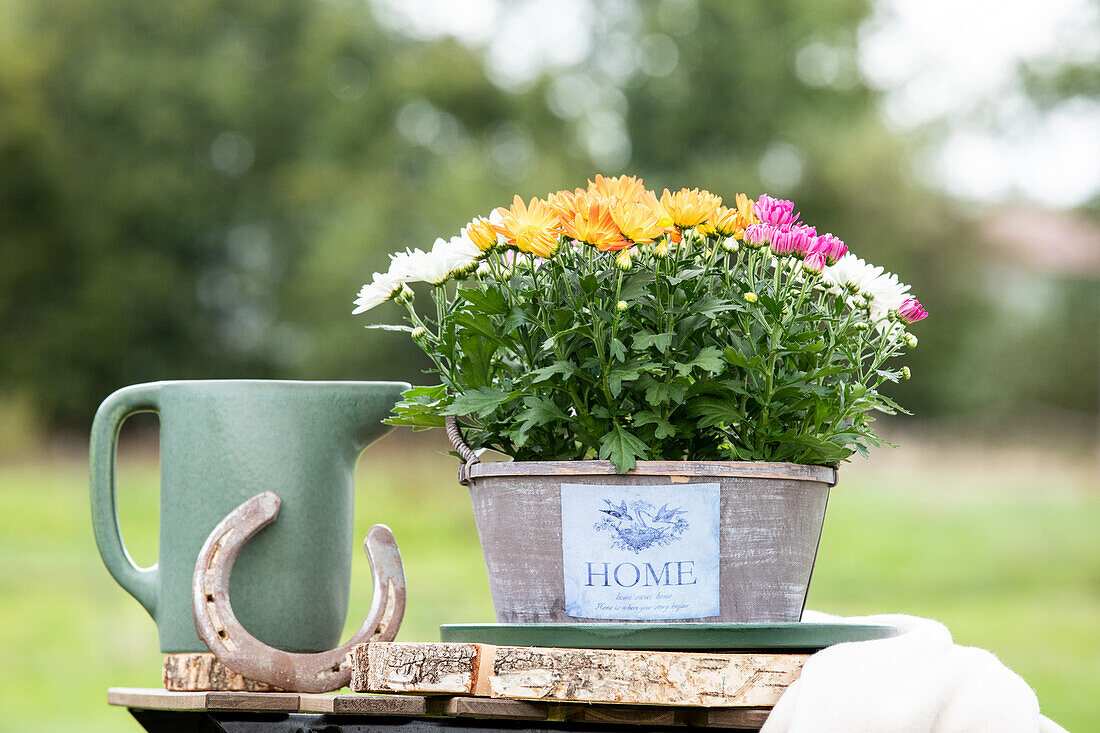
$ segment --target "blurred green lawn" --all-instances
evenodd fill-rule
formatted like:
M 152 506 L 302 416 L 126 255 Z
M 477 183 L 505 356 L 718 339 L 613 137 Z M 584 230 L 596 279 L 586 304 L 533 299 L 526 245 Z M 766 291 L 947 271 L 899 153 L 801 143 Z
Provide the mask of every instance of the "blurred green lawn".
M 941 619 L 959 642 L 990 649 L 1035 688 L 1044 712 L 1071 730 L 1100 730 L 1095 693 L 1100 686 L 1100 486 L 1094 465 L 1061 468 L 1043 458 L 1026 465 L 1003 457 L 959 451 L 949 458 L 934 450 L 906 447 L 845 469 L 831 498 L 808 607 L 845 615 L 898 612 Z M 73 457 L 9 462 L 0 468 L 0 691 L 5 729 L 19 730 L 137 731 L 126 711 L 106 705 L 107 686 L 159 686 L 160 657 L 153 622 L 111 579 L 98 558 L 90 526 L 85 462 Z M 436 454 L 440 443 L 392 435 L 366 453 L 358 478 L 356 533 L 361 538 L 371 522 L 386 522 L 395 532 L 407 566 L 408 608 L 400 639 L 437 640 L 439 623 L 493 621 L 487 582 L 467 497 L 454 480 L 454 459 Z M 139 564 L 156 560 L 157 468 L 148 452 L 122 451 L 120 475 L 121 520 L 126 541 Z M 370 602 L 369 574 L 364 556 L 357 552 L 347 635 L 360 623 Z

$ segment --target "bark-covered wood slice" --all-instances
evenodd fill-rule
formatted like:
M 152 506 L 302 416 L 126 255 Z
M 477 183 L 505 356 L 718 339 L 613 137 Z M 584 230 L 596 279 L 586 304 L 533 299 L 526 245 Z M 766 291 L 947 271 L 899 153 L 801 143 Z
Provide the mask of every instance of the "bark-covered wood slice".
M 693 653 L 681 652 L 538 648 L 445 643 L 378 643 L 357 649 L 353 690 L 361 692 L 403 692 L 425 694 L 480 695 L 507 699 L 645 705 L 722 707 L 773 705 L 799 675 L 806 655 L 794 654 Z

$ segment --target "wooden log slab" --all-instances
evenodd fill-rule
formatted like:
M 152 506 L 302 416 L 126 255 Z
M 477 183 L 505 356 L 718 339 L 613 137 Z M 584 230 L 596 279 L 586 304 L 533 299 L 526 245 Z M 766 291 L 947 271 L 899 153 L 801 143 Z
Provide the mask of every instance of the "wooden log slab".
M 211 653 L 166 654 L 162 671 L 162 682 L 165 690 L 187 692 L 202 691 L 280 692 L 279 688 L 243 676 L 225 666 Z
M 495 646 L 478 644 L 389 642 L 362 645 L 354 651 L 352 689 L 357 692 L 469 695 L 520 700 L 672 706 L 734 707 L 763 707 L 773 705 L 800 673 L 806 654 L 714 653 L 572 649 Z
M 352 653 L 352 691 L 361 691 L 460 695 L 477 694 L 488 695 L 487 688 L 478 688 L 479 649 L 485 645 L 462 643 L 429 643 L 377 642 L 356 646 Z
M 231 711 L 239 713 L 295 712 L 363 717 L 402 717 L 426 719 L 453 718 L 517 721 L 612 723 L 651 726 L 687 726 L 701 728 L 760 729 L 770 712 L 770 707 L 667 707 L 524 701 L 497 698 L 399 695 L 221 692 L 172 692 L 161 689 L 127 688 L 109 688 L 108 704 L 138 709 L 185 711 Z

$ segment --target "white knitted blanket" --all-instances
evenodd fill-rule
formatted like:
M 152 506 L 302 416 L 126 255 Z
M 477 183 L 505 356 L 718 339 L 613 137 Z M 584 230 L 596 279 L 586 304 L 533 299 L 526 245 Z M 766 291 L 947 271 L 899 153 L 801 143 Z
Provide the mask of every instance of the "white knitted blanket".
M 898 627 L 899 635 L 889 639 L 839 644 L 816 653 L 807 660 L 800 678 L 788 688 L 772 712 L 760 733 L 1052 733 L 1066 733 L 1063 728 L 1042 715 L 1033 689 L 988 651 L 954 644 L 949 630 L 940 622 L 904 615 L 888 615 L 842 618 L 806 610 L 803 622 L 886 623 Z

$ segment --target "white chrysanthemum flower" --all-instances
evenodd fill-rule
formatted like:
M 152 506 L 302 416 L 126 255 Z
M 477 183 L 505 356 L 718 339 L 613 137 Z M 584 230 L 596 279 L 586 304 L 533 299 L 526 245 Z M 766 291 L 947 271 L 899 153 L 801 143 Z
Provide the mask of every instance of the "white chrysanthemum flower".
M 401 290 L 402 282 L 388 273 L 373 273 L 372 282 L 363 286 L 354 302 L 357 307 L 352 311 L 353 315 L 362 313 L 394 297 Z
M 453 237 L 448 241 L 441 239 L 437 239 L 432 250 L 432 254 L 451 266 L 450 275 L 457 275 L 466 274 L 472 271 L 485 254 L 470 238 L 463 233 L 458 236 Z
M 877 278 L 883 274 L 883 268 L 874 266 L 851 254 L 847 254 L 834 265 L 825 269 L 822 274 L 823 279 L 836 294 L 857 292 L 862 293 Z
M 411 249 L 391 255 L 390 275 L 402 283 L 417 282 L 425 282 L 435 285 L 441 285 L 455 275 L 469 273 L 483 253 L 469 238 L 457 236 L 449 240 L 437 239 L 432 249 L 426 252 L 419 249 Z
M 877 323 L 886 321 L 890 312 L 899 308 L 908 296 L 910 286 L 901 283 L 896 275 L 888 272 L 884 272 L 879 276 L 875 278 L 864 287 L 863 293 L 872 296 L 869 303 L 871 320 Z M 880 327 L 880 332 L 884 329 Z
M 452 263 L 446 258 L 437 253 L 423 251 L 419 249 L 408 249 L 404 252 L 399 252 L 391 255 L 390 275 L 403 283 L 418 282 L 426 282 L 436 285 L 442 284 L 450 277 Z

